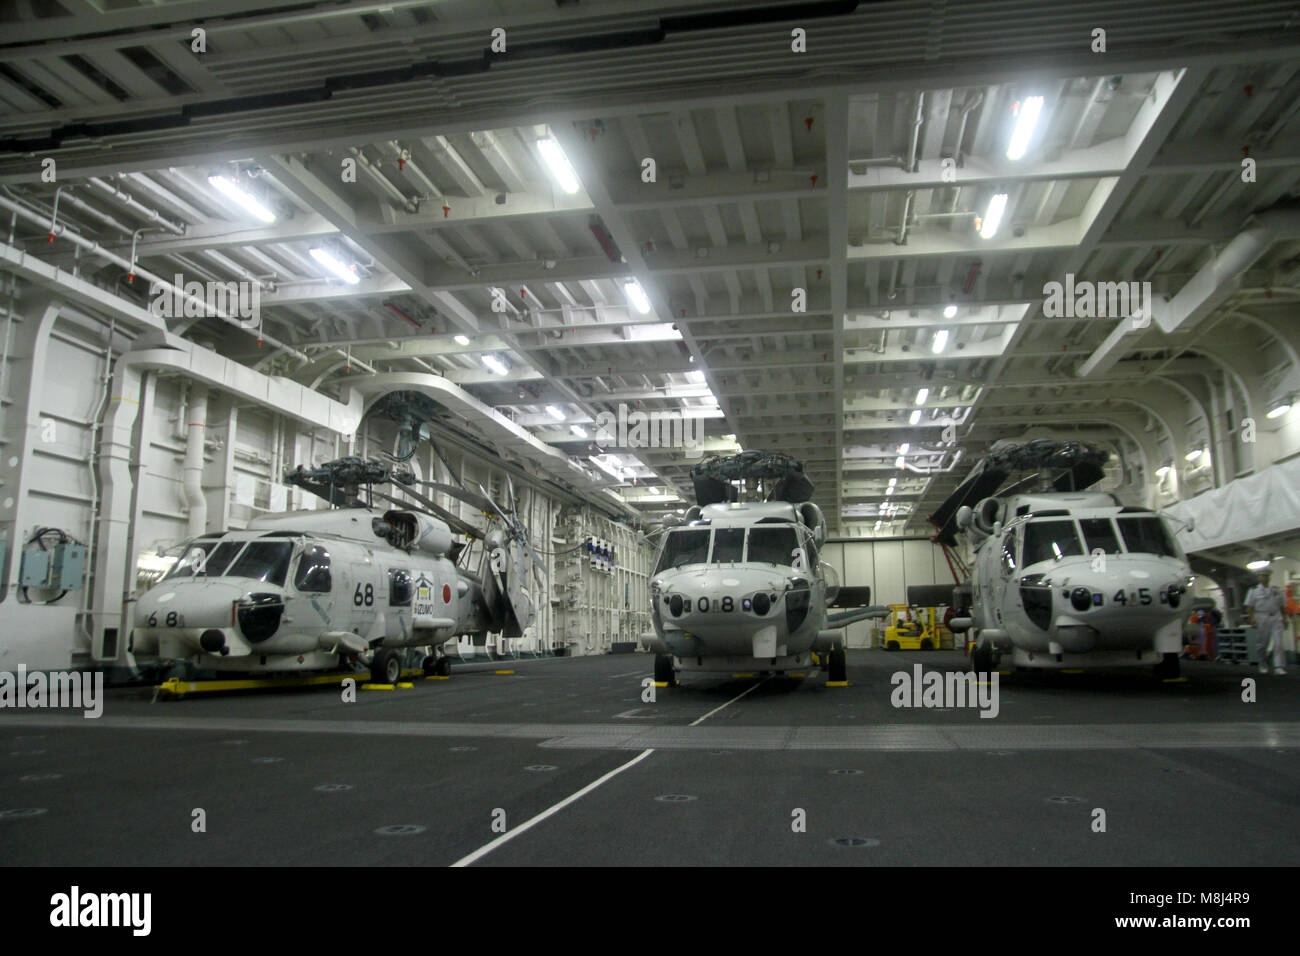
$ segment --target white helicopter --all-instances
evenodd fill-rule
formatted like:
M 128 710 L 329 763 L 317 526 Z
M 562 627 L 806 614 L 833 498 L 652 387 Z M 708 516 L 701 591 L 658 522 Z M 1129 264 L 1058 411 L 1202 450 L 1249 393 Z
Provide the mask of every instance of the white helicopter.
M 999 442 L 930 519 L 939 530 L 933 539 L 947 550 L 957 545 L 957 533 L 966 534 L 975 549 L 969 583 L 955 588 L 950 628 L 956 633 L 971 633 L 973 668 L 977 672 L 990 672 L 1007 653 L 1017 668 L 1049 669 L 1154 665 L 1158 677 L 1178 676 L 1183 622 L 1191 604 L 1187 595 L 1194 581 L 1188 560 L 1161 515 L 1152 509 L 1123 506 L 1113 494 L 1085 491 L 1100 478 L 1109 452 L 1084 443 L 1038 440 L 1024 444 Z M 999 492 L 1009 474 L 1030 471 L 1034 474 Z
M 827 610 L 841 595 L 835 570 L 817 558 L 827 528 L 820 509 L 810 501 L 812 486 L 799 461 L 785 456 L 754 451 L 704 461 L 691 470 L 698 503 L 674 527 L 667 527 L 651 582 L 652 617 L 656 633 L 643 635 L 642 643 L 655 653 L 655 682 L 675 686 L 677 671 L 759 671 L 783 674 L 785 670 L 813 666 L 813 652 L 820 653 L 830 681 L 846 681 L 846 659 L 841 628 L 854 621 L 888 615 L 888 607 L 861 607 L 832 614 Z M 741 481 L 761 496 L 766 489 L 766 500 L 738 501 Z M 868 599 L 868 588 L 852 588 L 843 594 Z
M 275 674 L 334 669 L 357 660 L 369 666 L 374 682 L 391 684 L 400 676 L 407 648 L 425 648 L 424 673 L 449 675 L 451 665 L 442 645 L 459 636 L 499 632 L 505 637 L 520 637 L 534 618 L 528 583 L 528 562 L 542 566 L 517 515 L 504 512 L 487 496 L 431 482 L 421 482 L 499 516 L 502 523 L 482 532 L 413 489 L 413 477 L 376 462 L 347 457 L 311 470 L 299 467 L 284 479 L 321 495 L 340 508 L 327 511 L 300 511 L 254 519 L 247 530 L 205 533 L 173 549 L 177 564 L 136 602 L 132 648 L 137 657 L 186 662 L 212 671 Z M 478 575 L 458 565 L 469 547 L 452 539 L 453 532 L 484 541 L 482 566 Z M 392 481 L 429 510 L 420 510 L 373 490 L 373 485 Z M 389 510 L 369 508 L 357 497 L 361 485 L 372 485 L 369 494 L 400 506 Z

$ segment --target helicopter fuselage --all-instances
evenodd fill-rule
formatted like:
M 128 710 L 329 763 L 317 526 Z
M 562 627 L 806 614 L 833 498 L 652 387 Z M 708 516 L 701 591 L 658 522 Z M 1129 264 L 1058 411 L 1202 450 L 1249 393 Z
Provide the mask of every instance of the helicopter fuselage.
M 159 583 L 138 598 L 134 617 L 133 650 L 136 656 L 190 662 L 201 668 L 229 672 L 289 672 L 328 669 L 377 648 L 438 647 L 461 634 L 486 634 L 491 624 L 480 580 L 437 551 L 449 545 L 451 534 L 426 517 L 410 522 L 415 533 L 406 547 L 394 547 L 374 530 L 385 517 L 362 508 L 301 513 L 260 520 L 249 530 L 204 534 L 179 547 L 179 561 Z
M 812 665 L 811 651 L 831 648 L 839 633 L 825 631 L 828 592 L 837 586 L 828 579 L 827 567 L 818 562 L 813 530 L 803 523 L 795 506 L 781 502 L 705 505 L 698 520 L 667 532 L 651 582 L 652 616 L 656 636 L 646 641 L 653 651 L 671 655 L 680 670 L 724 671 L 779 670 Z
M 1070 507 L 1039 494 L 1030 508 L 983 538 L 976 551 L 971 581 L 970 639 L 991 643 L 1000 654 L 1011 654 L 1015 666 L 1033 668 L 1158 665 L 1167 654 L 1180 652 L 1182 621 L 1187 613 L 1186 595 L 1192 580 L 1189 564 L 1159 515 L 1147 509 L 1096 506 Z M 1006 510 L 1014 514 L 1015 497 Z

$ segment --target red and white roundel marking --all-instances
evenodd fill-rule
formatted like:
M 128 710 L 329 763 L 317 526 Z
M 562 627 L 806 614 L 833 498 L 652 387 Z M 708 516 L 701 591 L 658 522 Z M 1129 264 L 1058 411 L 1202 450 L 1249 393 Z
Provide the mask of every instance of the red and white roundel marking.
M 444 603 L 450 603 L 451 597 L 451 591 L 450 586 L 445 584 L 443 590 L 443 595 Z

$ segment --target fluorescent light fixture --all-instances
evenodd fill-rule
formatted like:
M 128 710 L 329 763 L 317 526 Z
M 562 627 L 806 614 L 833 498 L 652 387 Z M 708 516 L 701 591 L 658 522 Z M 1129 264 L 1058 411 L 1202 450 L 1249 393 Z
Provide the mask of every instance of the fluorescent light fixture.
M 991 239 L 997 232 L 1004 214 L 1008 200 L 1008 193 L 998 193 L 992 197 L 986 212 L 982 220 L 979 235 L 985 239 Z
M 1252 571 L 1260 571 L 1268 568 L 1271 562 L 1266 559 L 1259 559 L 1247 563 L 1247 568 Z
M 885 491 L 885 495 L 887 496 L 891 495 L 895 487 L 891 485 Z
M 1044 99 L 1041 95 L 1024 98 L 1020 103 L 1016 123 L 1006 153 L 1007 159 L 1015 161 L 1023 157 L 1044 105 Z
M 897 481 L 897 477 L 891 477 L 889 480 L 889 486 L 892 487 L 896 485 Z
M 929 394 L 929 388 L 923 387 L 918 390 L 916 398 L 916 404 L 919 406 L 925 404 Z
M 580 184 L 574 171 L 558 142 L 553 138 L 548 137 L 537 141 L 537 147 L 552 176 L 563 191 L 568 194 L 574 194 L 579 190 Z
M 1204 448 L 1194 448 L 1185 455 L 1185 460 L 1189 461 L 1189 462 L 1198 460 L 1204 453 Z
M 943 311 L 943 315 L 945 319 L 953 319 L 957 313 L 957 306 L 954 304 L 948 304 Z
M 355 271 L 347 266 L 336 258 L 326 249 L 318 247 L 310 250 L 311 257 L 338 278 L 350 284 L 356 284 L 360 281 Z
M 1292 407 L 1290 397 L 1279 401 L 1268 409 L 1266 416 L 1269 419 L 1276 419 L 1286 414 Z
M 880 530 L 882 524 L 882 520 L 876 520 L 873 530 Z
M 458 334 L 454 336 L 454 341 L 461 346 L 467 346 L 471 343 L 469 337 L 462 334 Z
M 895 459 L 895 467 L 900 469 L 904 467 L 904 457 L 901 455 Z
M 640 314 L 648 314 L 651 310 L 651 304 L 643 288 L 635 278 L 625 281 L 623 288 L 628 300 Z
M 495 355 L 489 354 L 484 354 L 482 358 L 483 363 L 493 372 L 499 375 L 506 375 L 509 369 L 508 365 Z
M 922 411 L 919 409 L 914 409 L 909 418 L 909 424 L 914 425 L 918 424 L 922 415 Z
M 1167 462 L 1156 469 L 1156 475 L 1162 478 L 1171 472 L 1171 466 Z
M 705 381 L 705 377 L 703 372 L 696 370 L 690 370 L 685 373 L 687 381 L 692 384 L 703 384 Z
M 899 446 L 898 451 L 899 455 L 905 455 L 909 452 L 910 448 L 910 443 L 904 443 Z
M 553 405 L 547 405 L 545 411 L 553 418 L 558 421 L 563 422 L 566 417 L 563 412 Z
M 578 425 L 573 425 L 569 428 L 576 437 L 587 439 L 588 435 L 585 429 Z
M 264 223 L 273 223 L 276 219 L 275 214 L 264 205 L 240 187 L 234 180 L 222 175 L 210 175 L 207 182 L 224 196 L 229 199 L 251 215 Z
M 949 333 L 947 329 L 941 329 L 936 331 L 932 346 L 932 354 L 939 354 L 943 352 L 948 341 Z

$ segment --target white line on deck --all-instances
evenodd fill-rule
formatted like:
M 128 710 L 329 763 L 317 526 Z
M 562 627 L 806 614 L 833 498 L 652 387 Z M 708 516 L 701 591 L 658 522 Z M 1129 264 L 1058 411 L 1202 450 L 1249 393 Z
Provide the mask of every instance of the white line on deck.
M 532 817 L 517 827 L 502 834 L 478 849 L 451 864 L 453 868 L 467 866 L 482 858 L 500 846 L 545 820 L 599 787 L 609 780 L 640 762 L 656 751 L 647 748 L 635 757 L 593 781 L 578 791 Z M 765 682 L 765 678 L 730 700 L 710 711 L 695 721 L 689 726 L 696 726 L 752 691 Z

